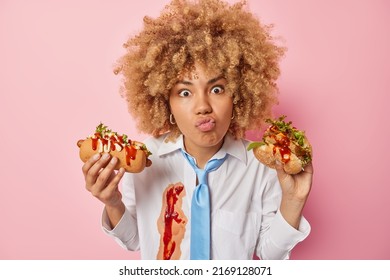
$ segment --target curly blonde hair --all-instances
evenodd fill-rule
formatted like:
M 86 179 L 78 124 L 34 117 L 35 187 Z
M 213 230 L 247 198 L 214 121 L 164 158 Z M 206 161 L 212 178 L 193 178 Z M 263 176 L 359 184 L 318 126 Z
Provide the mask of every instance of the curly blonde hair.
M 170 91 L 182 74 L 193 70 L 195 61 L 207 65 L 208 69 L 221 71 L 227 81 L 227 91 L 232 93 L 234 118 L 228 131 L 236 138 L 243 138 L 246 131 L 260 128 L 263 124 L 265 119 L 272 116 L 272 107 L 277 101 L 277 89 L 276 80 L 280 73 L 278 62 L 284 52 L 284 48 L 277 46 L 269 33 L 272 26 L 262 25 L 254 15 L 245 9 L 246 1 L 242 1 L 231 5 L 220 0 L 173 0 L 163 11 L 158 18 L 144 17 L 144 28 L 139 34 L 130 38 L 124 45 L 126 52 L 118 61 L 115 73 L 121 73 L 124 78 L 121 93 L 126 99 L 130 113 L 134 116 L 137 122 L 138 129 L 142 132 L 156 136 L 171 131 L 175 137 L 181 133 L 176 125 L 169 122 L 170 111 L 169 102 Z

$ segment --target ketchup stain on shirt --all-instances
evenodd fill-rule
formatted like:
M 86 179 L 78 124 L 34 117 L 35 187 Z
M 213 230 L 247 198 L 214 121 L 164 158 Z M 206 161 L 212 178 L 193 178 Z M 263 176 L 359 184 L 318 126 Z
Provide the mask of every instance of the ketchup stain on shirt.
M 160 217 L 159 229 L 161 236 L 160 242 L 159 259 L 167 260 L 179 258 L 181 254 L 180 247 L 181 242 L 184 236 L 187 219 L 182 209 L 182 198 L 185 194 L 185 190 L 182 183 L 178 183 L 174 184 L 170 184 L 166 189 L 163 196 L 163 205 Z

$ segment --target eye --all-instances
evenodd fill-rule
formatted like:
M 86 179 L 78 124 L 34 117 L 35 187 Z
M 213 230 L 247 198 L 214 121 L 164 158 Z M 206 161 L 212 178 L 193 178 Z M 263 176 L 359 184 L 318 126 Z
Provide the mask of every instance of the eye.
M 184 89 L 180 91 L 179 92 L 179 96 L 184 97 L 186 97 L 191 96 L 191 92 L 189 90 L 185 89 Z
M 224 92 L 224 87 L 220 86 L 215 86 L 211 89 L 211 93 L 218 94 L 220 94 Z

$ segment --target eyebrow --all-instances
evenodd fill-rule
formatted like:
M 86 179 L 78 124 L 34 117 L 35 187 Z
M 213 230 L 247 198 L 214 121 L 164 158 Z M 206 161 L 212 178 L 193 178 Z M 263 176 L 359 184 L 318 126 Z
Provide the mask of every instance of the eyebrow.
M 220 80 L 220 79 L 224 79 L 225 77 L 223 75 L 219 75 L 221 76 L 218 76 L 209 80 L 207 83 L 209 85 L 214 83 Z M 180 80 L 176 83 L 178 84 L 181 83 L 179 84 L 189 85 L 193 85 L 193 83 L 187 80 Z

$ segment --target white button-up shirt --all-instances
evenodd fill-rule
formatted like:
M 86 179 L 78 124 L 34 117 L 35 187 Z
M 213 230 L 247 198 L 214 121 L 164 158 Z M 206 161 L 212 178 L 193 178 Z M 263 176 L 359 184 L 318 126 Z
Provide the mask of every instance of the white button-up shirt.
M 227 159 L 217 170 L 209 173 L 208 177 L 211 205 L 211 259 L 252 259 L 254 254 L 263 259 L 288 259 L 291 251 L 295 245 L 306 238 L 310 231 L 310 225 L 303 216 L 298 230 L 290 226 L 279 212 L 281 197 L 281 189 L 275 171 L 261 164 L 254 156 L 252 151 L 247 151 L 248 140 L 235 140 L 229 134 L 225 139 L 222 147 L 212 158 L 221 158 L 228 154 Z M 190 253 L 190 241 L 191 231 L 190 214 L 192 194 L 196 184 L 196 175 L 194 170 L 183 156 L 180 150 L 184 148 L 182 135 L 174 142 L 165 142 L 165 136 L 157 138 L 152 137 L 146 140 L 145 144 L 152 153 L 150 158 L 154 164 L 137 174 L 126 173 L 122 181 L 122 188 L 123 200 L 126 207 L 125 213 L 114 229 L 110 228 L 107 216 L 103 213 L 103 230 L 117 241 L 120 245 L 129 250 L 141 250 L 141 259 L 156 259 L 160 244 L 160 234 L 158 230 L 157 221 L 163 210 L 163 192 L 170 184 L 183 183 L 186 195 L 182 199 L 182 210 L 188 219 L 184 236 L 180 245 L 180 259 L 189 259 Z

